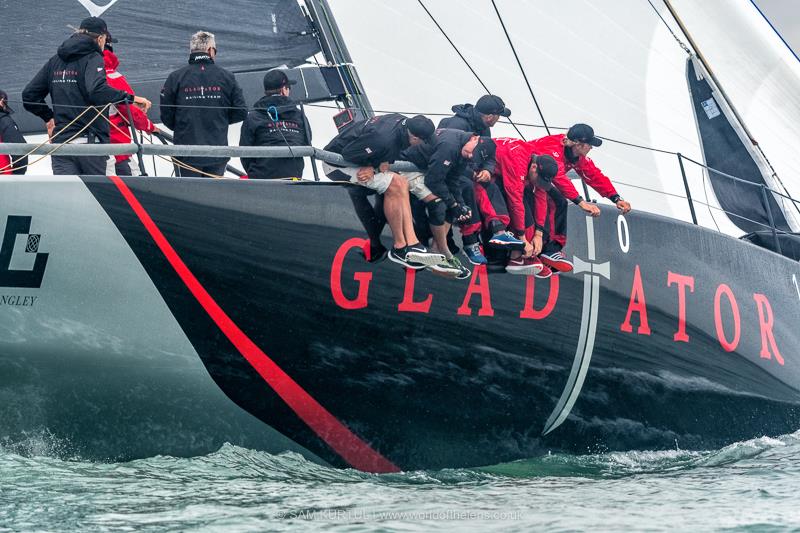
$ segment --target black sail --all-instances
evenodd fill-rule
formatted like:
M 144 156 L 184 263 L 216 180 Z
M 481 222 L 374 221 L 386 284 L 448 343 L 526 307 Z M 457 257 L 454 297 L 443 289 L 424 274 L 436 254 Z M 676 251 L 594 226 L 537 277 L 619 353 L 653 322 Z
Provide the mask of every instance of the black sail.
M 706 165 L 719 172 L 709 171 L 708 173 L 714 192 L 721 206 L 734 224 L 746 232 L 770 229 L 770 210 L 776 227 L 784 231 L 790 231 L 789 224 L 771 192 L 766 195 L 767 203 L 765 203 L 762 187 L 767 185 L 761 170 L 721 105 L 715 98 L 716 94 L 705 77 L 698 76 L 694 62 L 688 58 L 687 63 L 687 76 L 702 149 Z M 733 180 L 721 173 L 729 175 L 751 183 L 744 183 Z
M 0 10 L 3 20 L 4 53 L 0 55 L 0 88 L 8 92 L 11 100 L 19 100 L 22 89 L 47 60 L 54 54 L 61 43 L 86 16 L 99 15 L 105 20 L 113 37 L 120 41 L 114 48 L 120 60 L 120 70 L 137 91 L 149 97 L 156 96 L 161 84 L 170 72 L 184 65 L 188 58 L 190 37 L 195 31 L 204 30 L 215 34 L 218 47 L 217 63 L 236 73 L 263 71 L 279 65 L 298 66 L 319 51 L 318 41 L 309 30 L 308 24 L 296 0 L 246 0 L 208 1 L 176 0 L 168 2 L 152 0 L 41 0 L 34 2 L 15 0 L 0 0 Z M 41 121 L 21 111 L 23 105 L 11 103 L 19 111 L 15 117 L 23 129 L 41 128 Z

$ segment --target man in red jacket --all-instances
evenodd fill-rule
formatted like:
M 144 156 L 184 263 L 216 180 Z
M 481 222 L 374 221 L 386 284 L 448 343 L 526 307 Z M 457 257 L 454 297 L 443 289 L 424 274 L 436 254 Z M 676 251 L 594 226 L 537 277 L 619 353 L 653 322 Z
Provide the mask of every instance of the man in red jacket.
M 532 143 L 512 138 L 499 138 L 494 140 L 496 145 L 496 161 L 495 178 L 503 189 L 509 214 L 509 229 L 518 238 L 523 240 L 525 245 L 524 253 L 512 251 L 506 269 L 509 273 L 549 277 L 550 269 L 544 266 L 539 258 L 545 239 L 552 232 L 547 230 L 548 214 L 552 214 L 554 209 L 547 193 L 558 170 L 555 160 L 550 155 L 539 155 L 534 151 Z
M 602 140 L 595 137 L 593 127 L 580 123 L 572 126 L 566 134 L 551 135 L 532 141 L 531 146 L 536 153 L 551 155 L 557 162 L 559 170 L 552 183 L 559 192 L 551 191 L 549 194 L 555 205 L 552 236 L 540 256 L 543 262 L 551 268 L 558 271 L 568 271 L 572 269 L 572 265 L 565 257 L 561 251 L 566 243 L 566 200 L 570 200 L 591 216 L 600 216 L 600 210 L 597 206 L 584 200 L 566 175 L 567 171 L 574 170 L 582 180 L 602 196 L 611 200 L 624 215 L 632 209 L 630 203 L 622 199 L 608 177 L 601 172 L 587 155 L 592 148 L 601 146 Z
M 131 136 L 128 109 L 136 129 L 148 133 L 158 133 L 158 129 L 138 107 L 124 104 L 118 104 L 113 108 L 109 117 L 110 123 L 110 143 L 131 143 Z M 115 89 L 124 91 L 130 94 L 135 94 L 126 79 L 117 69 L 119 60 L 113 51 L 113 47 L 107 42 L 104 51 L 104 59 L 107 82 L 109 86 Z M 133 163 L 131 155 L 116 155 L 115 170 L 118 176 L 140 175 L 139 167 Z

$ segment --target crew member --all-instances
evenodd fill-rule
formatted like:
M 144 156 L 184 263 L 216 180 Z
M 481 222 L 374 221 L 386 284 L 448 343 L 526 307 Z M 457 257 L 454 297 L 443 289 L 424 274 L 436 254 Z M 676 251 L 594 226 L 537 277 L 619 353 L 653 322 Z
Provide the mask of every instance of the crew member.
M 472 211 L 472 219 L 460 227 L 465 255 L 473 265 L 486 264 L 487 260 L 482 251 L 479 242 L 479 235 L 482 228 L 486 231 L 485 238 L 489 245 L 502 249 L 522 249 L 524 243 L 506 231 L 509 220 L 507 208 L 501 191 L 491 177 L 495 170 L 495 159 L 487 159 L 476 171 L 471 182 L 465 182 L 464 199 Z M 481 136 L 491 136 L 490 130 L 498 121 L 501 116 L 509 117 L 511 112 L 500 97 L 495 95 L 485 95 L 478 99 L 476 105 L 466 104 L 452 106 L 455 116 L 442 119 L 439 124 L 439 128 L 450 128 L 469 132 Z
M 448 128 L 471 132 L 477 135 L 487 137 L 491 136 L 490 129 L 498 122 L 500 117 L 510 117 L 512 111 L 506 107 L 504 101 L 497 95 L 484 95 L 479 98 L 475 105 L 469 104 L 453 105 L 452 109 L 454 116 L 445 118 L 440 121 L 439 128 Z
M 543 262 L 551 268 L 558 271 L 568 271 L 572 269 L 572 265 L 561 252 L 566 243 L 567 207 L 567 200 L 571 201 L 592 216 L 600 216 L 600 210 L 597 206 L 584 200 L 566 175 L 567 171 L 574 170 L 582 180 L 602 196 L 611 200 L 624 215 L 632 209 L 630 203 L 621 198 L 608 177 L 602 173 L 587 156 L 591 149 L 602 145 L 602 140 L 594 135 L 594 129 L 588 125 L 579 123 L 572 126 L 567 133 L 547 136 L 531 142 L 533 149 L 536 153 L 552 155 L 558 164 L 560 170 L 553 181 L 554 187 L 549 193 L 555 204 L 554 226 L 550 241 L 546 245 L 540 256 Z
M 481 167 L 487 160 L 494 159 L 495 145 L 491 138 L 478 136 L 467 132 L 451 129 L 437 129 L 433 141 L 425 145 L 413 147 L 403 153 L 403 157 L 425 171 L 425 185 L 432 192 L 431 196 L 421 199 L 425 204 L 427 215 L 436 249 L 446 257 L 446 265 L 435 265 L 430 269 L 443 274 L 454 274 L 459 280 L 469 276 L 469 270 L 452 254 L 447 242 L 447 236 L 452 224 L 464 224 L 472 218 L 472 211 L 464 201 L 463 192 L 465 185 L 470 187 L 476 169 Z
M 346 162 L 359 166 L 347 167 L 323 163 L 323 170 L 330 180 L 349 182 L 375 191 L 383 197 L 384 214 L 393 234 L 394 244 L 388 255 L 390 260 L 410 268 L 418 269 L 443 262 L 445 258 L 442 254 L 430 252 L 419 240 L 414 230 L 409 197 L 410 188 L 416 194 L 425 194 L 424 179 L 420 173 L 398 173 L 389 171 L 389 165 L 400 158 L 400 153 L 410 146 L 423 144 L 434 132 L 433 122 L 421 115 L 409 118 L 399 114 L 389 114 L 371 118 L 348 128 L 333 138 L 324 150 L 340 154 Z
M 128 104 L 133 103 L 146 112 L 151 106 L 150 100 L 110 87 L 107 83 L 102 53 L 106 43 L 113 40 L 103 19 L 94 16 L 83 20 L 78 31 L 62 43 L 57 52 L 40 70 L 25 88 L 22 94 L 25 109 L 41 118 L 45 123 L 52 142 L 67 143 L 108 143 L 110 134 L 108 121 L 100 116 L 98 107 L 103 108 L 102 113 L 108 118 L 107 104 Z M 115 158 L 111 156 L 66 156 L 54 155 L 50 157 L 54 175 L 73 174 L 110 175 L 115 173 Z M 46 104 L 45 97 L 50 94 L 53 110 Z M 86 110 L 90 105 L 95 108 Z
M 14 112 L 8 105 L 8 94 L 0 89 L 0 143 L 26 143 L 26 140 L 20 132 L 16 123 L 10 115 Z M 0 154 L 0 174 L 15 174 L 24 175 L 27 169 L 28 160 L 27 156 L 13 156 Z
M 548 197 L 546 191 L 558 170 L 557 164 L 551 156 L 537 154 L 530 142 L 512 138 L 500 138 L 495 140 L 497 148 L 496 155 L 497 164 L 496 178 L 502 187 L 508 207 L 509 217 L 509 226 L 514 235 L 524 241 L 524 254 L 512 250 L 506 269 L 509 273 L 533 275 L 547 277 L 548 273 L 538 256 L 542 250 L 544 233 L 548 212 Z
M 110 140 L 112 144 L 117 143 L 126 144 L 131 142 L 129 115 L 132 119 L 135 129 L 152 134 L 160 131 L 139 108 L 125 104 L 120 104 L 113 107 L 109 118 L 111 122 L 110 129 Z M 112 88 L 124 91 L 130 94 L 134 93 L 126 79 L 117 69 L 120 61 L 114 52 L 111 42 L 107 42 L 104 51 L 104 60 L 107 82 Z M 131 154 L 115 155 L 115 171 L 118 176 L 140 175 L 139 165 L 134 164 Z
M 163 86 L 160 98 L 162 123 L 174 132 L 174 144 L 179 145 L 202 145 L 227 146 L 229 125 L 243 121 L 247 115 L 247 107 L 242 90 L 232 73 L 216 65 L 217 48 L 214 34 L 202 30 L 191 36 L 189 61 L 187 65 L 171 73 Z M 224 173 L 229 157 L 183 157 L 174 159 L 176 175 L 184 177 L 221 177 Z
M 291 87 L 296 81 L 290 81 L 282 70 L 271 70 L 265 74 L 263 81 L 265 96 L 256 102 L 244 121 L 241 132 L 240 146 L 288 146 L 311 145 L 311 131 L 304 113 L 290 98 Z M 241 160 L 249 179 L 301 178 L 303 174 L 304 158 L 242 158 Z

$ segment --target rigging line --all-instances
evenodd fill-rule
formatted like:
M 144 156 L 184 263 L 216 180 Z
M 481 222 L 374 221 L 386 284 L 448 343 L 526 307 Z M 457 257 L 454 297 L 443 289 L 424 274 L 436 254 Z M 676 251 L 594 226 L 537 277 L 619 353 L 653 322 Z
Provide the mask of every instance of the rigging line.
M 455 44 L 440 25 L 436 19 L 421 0 L 417 0 L 420 5 L 438 29 L 474 76 L 488 94 L 493 94 L 492 92 L 482 80 Z M 509 120 L 511 124 L 520 136 L 525 139 L 523 134 L 514 122 Z
M 503 19 L 496 4 L 495 0 L 491 0 L 492 5 L 500 23 L 507 40 L 530 94 L 541 119 L 545 129 L 549 136 L 551 133 L 547 124 L 528 78 L 525 70 L 522 64 L 508 32 Z
M 678 44 L 687 54 L 692 55 L 692 53 L 688 46 L 682 41 L 672 29 L 655 6 L 651 0 L 647 0 L 653 10 L 661 21 Z

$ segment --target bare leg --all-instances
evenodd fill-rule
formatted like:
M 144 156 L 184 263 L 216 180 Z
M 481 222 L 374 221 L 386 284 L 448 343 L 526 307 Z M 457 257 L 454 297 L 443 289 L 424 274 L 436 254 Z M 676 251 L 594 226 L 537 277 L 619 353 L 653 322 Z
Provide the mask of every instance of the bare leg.
M 435 245 L 438 252 L 443 254 L 447 259 L 451 259 L 453 257 L 447 244 L 447 235 L 451 225 L 446 222 L 440 226 L 430 225 Z
M 410 203 L 410 199 L 407 193 L 405 202 L 402 204 L 403 210 L 403 234 L 406 241 L 409 246 L 418 244 L 419 242 L 414 229 L 414 225 L 413 216 Z M 406 183 L 404 178 L 400 178 Z
M 406 239 L 405 216 L 405 212 L 408 211 L 408 220 L 411 221 L 409 194 L 407 181 L 399 175 L 394 175 L 389 187 L 384 194 L 384 213 L 393 235 L 394 243 L 394 248 L 403 248 L 410 243 Z M 414 235 L 412 226 L 411 236 Z M 413 240 L 416 241 L 415 235 Z

